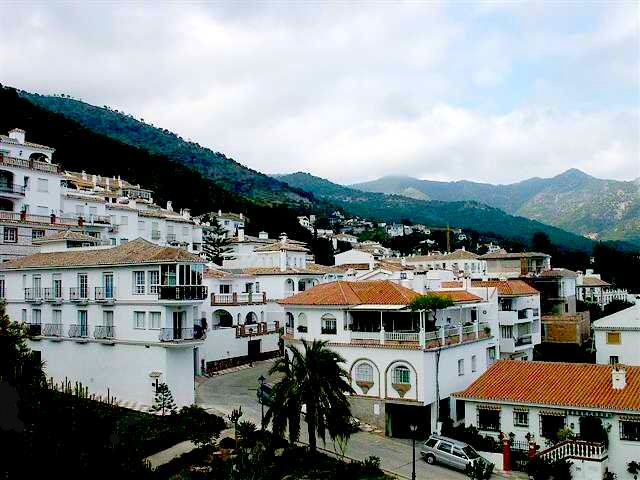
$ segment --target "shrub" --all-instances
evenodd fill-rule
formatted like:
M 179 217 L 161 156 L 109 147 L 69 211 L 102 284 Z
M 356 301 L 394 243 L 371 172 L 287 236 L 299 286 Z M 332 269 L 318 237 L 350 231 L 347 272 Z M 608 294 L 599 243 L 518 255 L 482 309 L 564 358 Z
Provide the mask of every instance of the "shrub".
M 235 449 L 236 447 L 236 443 L 235 439 L 228 437 L 224 437 L 218 444 L 219 448 L 224 449 Z

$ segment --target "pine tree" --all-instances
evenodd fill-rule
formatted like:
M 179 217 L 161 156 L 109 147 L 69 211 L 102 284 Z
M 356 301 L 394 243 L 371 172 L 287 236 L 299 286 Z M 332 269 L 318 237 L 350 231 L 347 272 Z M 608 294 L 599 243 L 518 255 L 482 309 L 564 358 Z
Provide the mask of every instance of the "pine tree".
M 168 386 L 164 383 L 162 383 L 157 386 L 155 396 L 154 403 L 149 410 L 152 413 L 158 413 L 162 416 L 165 416 L 167 414 L 171 414 L 176 413 L 177 408 L 170 390 Z
M 226 235 L 226 231 L 218 221 L 215 215 L 209 214 L 206 220 L 209 222 L 210 226 L 203 228 L 203 254 L 207 260 L 216 264 L 221 265 L 225 256 L 230 250 L 229 246 L 230 240 Z

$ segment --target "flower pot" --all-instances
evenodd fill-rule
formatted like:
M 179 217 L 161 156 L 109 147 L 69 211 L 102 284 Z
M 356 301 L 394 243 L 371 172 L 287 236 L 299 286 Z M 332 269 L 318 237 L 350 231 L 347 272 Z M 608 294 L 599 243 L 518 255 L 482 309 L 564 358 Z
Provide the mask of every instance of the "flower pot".
M 411 385 L 409 384 L 403 384 L 393 383 L 392 386 L 396 391 L 400 397 L 400 398 L 404 398 L 407 392 L 411 389 Z
M 365 395 L 367 394 L 374 384 L 374 382 L 370 381 L 356 381 L 356 385 L 358 385 Z

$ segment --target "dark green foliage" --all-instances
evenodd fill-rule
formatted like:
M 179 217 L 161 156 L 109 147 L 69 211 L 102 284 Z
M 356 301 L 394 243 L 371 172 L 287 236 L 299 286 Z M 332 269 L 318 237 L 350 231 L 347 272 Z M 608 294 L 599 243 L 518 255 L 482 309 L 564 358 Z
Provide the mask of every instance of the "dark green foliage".
M 443 420 L 441 432 L 442 435 L 467 443 L 476 449 L 476 450 L 488 452 L 502 452 L 501 443 L 492 437 L 480 434 L 477 428 L 473 426 L 466 426 L 462 424 L 454 426 L 451 418 L 447 418 Z
M 436 295 L 434 294 L 428 293 L 426 294 L 415 297 L 408 305 L 412 311 L 423 311 L 431 313 L 433 325 L 435 325 L 437 311 L 453 306 L 454 304 L 452 300 L 449 296 Z
M 625 309 L 632 307 L 634 304 L 630 302 L 622 300 L 615 299 L 608 304 L 603 308 L 603 316 L 611 315 Z
M 588 343 L 582 345 L 572 344 L 566 344 L 542 343 L 534 346 L 534 360 L 539 361 L 550 361 L 576 363 L 595 363 L 595 352 Z
M 309 245 L 314 254 L 315 259 L 315 263 L 323 265 L 334 265 L 334 251 L 332 243 L 330 240 L 323 238 L 313 238 Z
M 214 215 L 208 214 L 207 218 L 203 219 L 204 221 L 209 223 L 209 226 L 203 229 L 203 237 L 202 252 L 207 260 L 221 266 L 226 254 L 230 252 L 230 240 L 227 236 L 226 231 Z
M 480 461 L 473 464 L 474 466 L 468 465 L 466 471 L 467 476 L 473 480 L 489 480 L 491 477 L 495 466 L 491 463 L 487 463 Z
M 309 436 L 309 444 L 312 451 L 316 450 L 316 434 L 324 441 L 327 433 L 332 440 L 341 435 L 348 436 L 351 432 L 351 415 L 349 403 L 346 393 L 353 393 L 347 373 L 342 366 L 344 359 L 333 350 L 326 348 L 326 342 L 316 341 L 309 343 L 303 340 L 303 351 L 290 345 L 291 361 L 287 353 L 284 358 L 277 359 L 270 371 L 270 375 L 278 375 L 280 379 L 273 387 L 274 402 L 267 411 L 265 422 L 273 421 L 273 432 L 282 437 L 285 427 L 289 428 L 290 441 L 296 441 L 299 433 L 302 404 L 306 406 L 305 419 Z
M 572 477 L 570 469 L 572 463 L 566 460 L 548 461 L 536 456 L 527 464 L 527 472 L 532 480 L 571 480 Z
M 627 472 L 633 475 L 634 476 L 634 480 L 637 480 L 638 476 L 639 474 L 640 476 L 640 461 L 632 461 L 627 464 Z
M 164 383 L 161 383 L 157 386 L 153 405 L 149 409 L 151 413 L 156 413 L 162 416 L 176 413 L 177 408 L 170 390 L 168 386 Z
M 224 421 L 221 417 L 214 415 L 208 413 L 200 407 L 193 405 L 181 409 L 179 414 L 181 425 L 184 430 L 187 434 L 187 438 L 193 442 L 197 446 L 201 446 L 212 445 L 218 439 L 221 432 L 226 426 Z

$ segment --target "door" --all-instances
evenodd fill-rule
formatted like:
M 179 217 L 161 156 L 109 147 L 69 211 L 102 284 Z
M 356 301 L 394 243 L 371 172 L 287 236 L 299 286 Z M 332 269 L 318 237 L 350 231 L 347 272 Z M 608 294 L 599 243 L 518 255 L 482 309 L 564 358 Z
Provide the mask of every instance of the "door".
M 84 337 L 88 335 L 88 326 L 87 311 L 85 310 L 78 310 L 78 329 L 79 336 Z
M 250 340 L 248 343 L 248 355 L 251 360 L 256 360 L 259 356 L 261 352 L 261 340 L 259 339 L 257 340 Z
M 113 297 L 113 274 L 109 273 L 108 274 L 104 274 L 103 279 L 103 281 L 104 295 L 106 299 L 112 299 Z
M 182 311 L 173 311 L 173 333 L 174 331 L 173 339 L 181 339 L 183 335 L 182 335 L 185 323 L 184 319 L 186 312 Z

